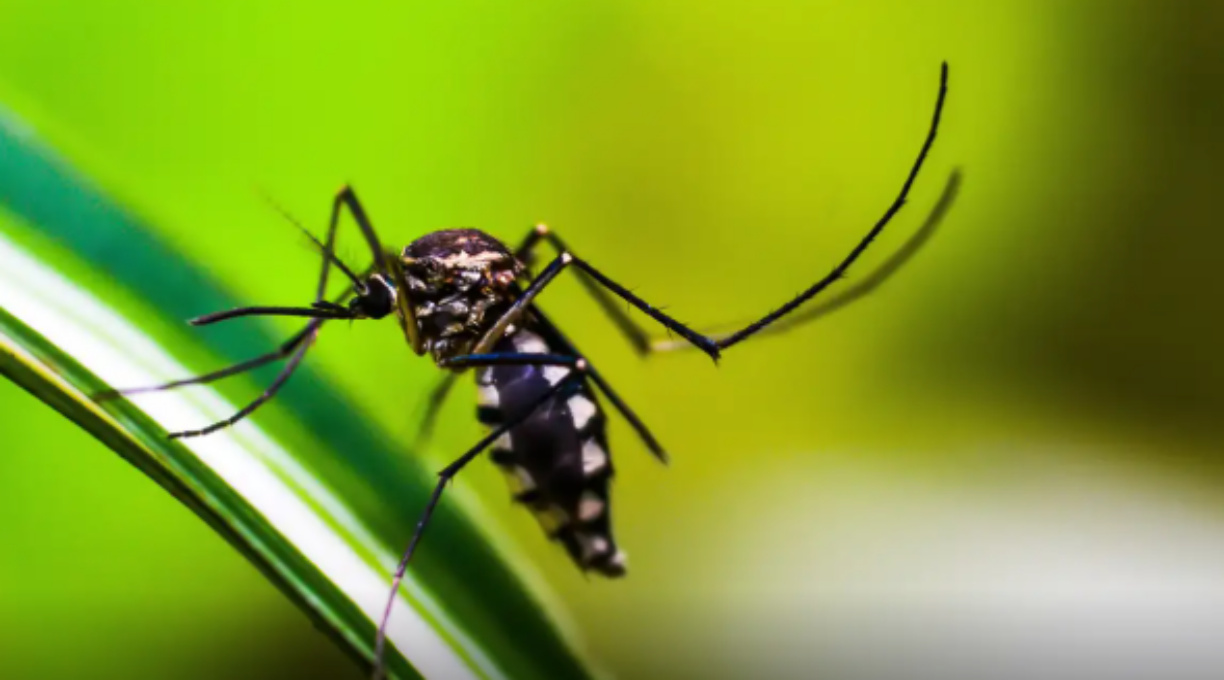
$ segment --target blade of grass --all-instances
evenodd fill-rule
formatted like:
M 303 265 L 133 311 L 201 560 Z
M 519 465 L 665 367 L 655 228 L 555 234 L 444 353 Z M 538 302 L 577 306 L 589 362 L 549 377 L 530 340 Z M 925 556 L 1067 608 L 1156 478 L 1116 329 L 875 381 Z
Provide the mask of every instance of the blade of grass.
M 121 327 L 122 320 L 97 317 L 102 310 L 89 308 L 91 302 L 72 291 L 68 283 L 41 269 L 7 242 L 0 240 L 0 295 L 6 307 L 0 310 L 0 372 L 102 441 L 173 494 L 214 528 L 329 630 L 341 635 L 348 646 L 360 649 L 362 628 L 369 626 L 359 611 L 337 593 L 333 583 L 355 575 L 326 574 L 264 521 L 268 514 L 291 516 L 299 532 L 312 518 L 304 507 L 285 508 L 294 502 L 287 488 L 268 479 L 270 471 L 246 451 L 222 444 L 230 465 L 241 464 L 251 498 L 249 502 L 215 470 L 189 449 L 165 437 L 163 429 L 131 404 L 120 402 L 103 410 L 87 396 L 107 386 L 68 354 L 8 312 L 12 309 L 60 338 L 78 338 L 69 351 L 87 362 L 106 366 L 108 372 L 153 376 L 124 351 L 111 345 L 91 323 L 66 316 L 63 304 L 88 315 L 138 345 L 129 348 L 142 352 L 143 358 L 167 359 L 146 353 L 157 349 Z M 330 538 L 315 526 L 298 540 L 323 543 Z M 189 404 L 171 403 L 168 408 L 201 412 Z

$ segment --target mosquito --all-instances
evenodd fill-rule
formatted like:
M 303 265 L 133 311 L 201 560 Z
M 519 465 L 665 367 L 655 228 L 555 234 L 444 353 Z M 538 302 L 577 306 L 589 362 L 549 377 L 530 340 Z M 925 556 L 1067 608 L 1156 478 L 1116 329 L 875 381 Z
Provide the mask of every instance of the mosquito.
M 626 558 L 611 534 L 609 485 L 613 474 L 601 397 L 626 420 L 652 454 L 665 463 L 668 455 L 646 426 L 595 367 L 536 305 L 537 297 L 562 273 L 571 270 L 639 355 L 686 347 L 698 348 L 716 362 L 726 350 L 763 331 L 790 329 L 873 289 L 921 244 L 916 240 L 868 280 L 815 309 L 778 323 L 840 279 L 900 210 L 936 138 L 947 92 L 948 68 L 944 62 L 934 112 L 926 138 L 897 197 L 874 226 L 835 268 L 794 298 L 743 328 L 724 334 L 702 334 L 637 296 L 575 253 L 545 225 L 536 225 L 516 249 L 477 229 L 449 229 L 428 233 L 397 252 L 385 249 L 352 186 L 345 186 L 334 196 L 326 238 L 321 242 L 306 232 L 324 258 L 314 300 L 308 307 L 252 306 L 209 314 L 190 320 L 196 327 L 248 316 L 308 317 L 310 321 L 276 350 L 208 374 L 154 386 L 118 391 L 126 395 L 210 382 L 284 359 L 283 369 L 260 396 L 228 418 L 199 429 L 170 433 L 172 439 L 207 435 L 242 420 L 273 397 L 295 371 L 327 321 L 396 318 L 408 344 L 417 355 L 427 355 L 448 374 L 431 393 L 422 431 L 426 433 L 457 375 L 472 369 L 478 388 L 477 419 L 489 430 L 484 437 L 442 470 L 394 574 L 389 597 L 378 627 L 372 677 L 382 678 L 387 626 L 401 581 L 449 481 L 485 450 L 509 479 L 515 499 L 533 513 L 551 539 L 559 542 L 579 569 L 612 578 L 626 574 Z M 334 254 L 336 231 L 345 210 L 357 225 L 374 260 L 369 269 L 358 274 Z M 671 341 L 652 340 L 616 299 L 638 310 L 679 338 Z M 353 285 L 338 299 L 325 298 L 329 272 L 335 266 Z M 534 276 L 530 266 L 540 245 L 548 245 L 556 255 Z M 945 209 L 958 178 L 955 173 L 938 211 Z

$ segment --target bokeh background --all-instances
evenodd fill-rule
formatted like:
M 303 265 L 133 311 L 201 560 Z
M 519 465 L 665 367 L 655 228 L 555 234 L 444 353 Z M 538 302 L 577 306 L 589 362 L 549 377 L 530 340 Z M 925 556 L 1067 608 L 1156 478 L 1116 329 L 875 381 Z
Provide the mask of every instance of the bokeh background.
M 250 302 L 304 303 L 317 269 L 316 255 L 256 195 L 259 186 L 319 231 L 333 190 L 345 180 L 356 184 L 386 242 L 403 243 L 441 226 L 477 226 L 512 241 L 542 219 L 603 270 L 697 326 L 752 318 L 826 273 L 894 197 L 927 127 L 941 59 L 953 67 L 945 127 L 907 209 L 864 261 L 867 272 L 918 227 L 956 166 L 966 173 L 959 199 L 929 245 L 881 292 L 806 329 L 735 348 L 717 369 L 695 352 L 639 361 L 572 281 L 547 294 L 544 305 L 644 416 L 675 457 L 669 469 L 656 464 L 621 423 L 615 426 L 617 535 L 631 556 L 631 578 L 614 583 L 583 579 L 523 512 L 511 509 L 493 466 L 478 464 L 464 477 L 563 597 L 596 658 L 620 677 L 1061 677 L 1218 677 L 1224 666 L 1212 633 L 1224 625 L 1224 390 L 1224 237 L 1217 198 L 1224 175 L 1224 5 L 1204 1 L 794 2 L 258 2 L 167 3 L 4 0 L 0 3 L 0 97 L 96 181 L 159 228 L 164 239 Z M 0 467 L 0 677 L 359 677 L 359 672 L 242 558 L 158 487 L 22 391 L 0 382 L 4 448 Z M 365 412 L 408 441 L 434 368 L 405 349 L 394 323 L 331 329 L 310 357 Z M 467 384 L 448 407 L 427 456 L 440 466 L 478 436 Z M 259 386 L 237 379 L 226 394 L 251 397 Z M 349 238 L 341 250 L 356 260 L 361 245 Z

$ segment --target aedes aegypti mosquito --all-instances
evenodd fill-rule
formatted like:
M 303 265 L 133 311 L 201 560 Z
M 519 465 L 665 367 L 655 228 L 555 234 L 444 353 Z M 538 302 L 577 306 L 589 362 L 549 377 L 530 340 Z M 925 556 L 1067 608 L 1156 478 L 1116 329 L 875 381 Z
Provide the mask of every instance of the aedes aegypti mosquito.
M 458 373 L 476 368 L 479 421 L 491 431 L 439 473 L 439 478 L 393 577 L 391 594 L 378 629 L 374 665 L 374 677 L 381 677 L 386 627 L 400 582 L 448 481 L 485 449 L 510 479 L 515 498 L 534 513 L 552 539 L 559 541 L 579 568 L 613 578 L 625 574 L 625 558 L 612 537 L 609 516 L 609 482 L 613 473 L 606 435 L 606 418 L 595 395 L 597 391 L 624 417 L 655 456 L 666 462 L 666 454 L 649 430 L 596 369 L 535 305 L 536 297 L 562 272 L 571 269 L 640 355 L 687 345 L 696 347 L 717 361 L 721 352 L 768 328 L 840 279 L 902 207 L 936 137 L 946 95 L 948 68 L 941 66 L 940 87 L 929 131 L 897 198 L 868 233 L 833 270 L 796 297 L 747 326 L 725 335 L 703 335 L 660 311 L 573 253 L 557 235 L 538 224 L 515 251 L 477 229 L 449 229 L 426 234 L 397 253 L 384 249 L 354 190 L 346 186 L 334 198 L 326 240 L 313 240 L 324 260 L 314 302 L 308 307 L 251 306 L 193 318 L 192 325 L 204 325 L 244 316 L 292 316 L 312 319 L 275 351 L 209 374 L 156 386 L 119 391 L 126 395 L 210 382 L 280 359 L 287 360 L 279 375 L 259 397 L 230 417 L 201 429 L 171 433 L 171 438 L 202 436 L 236 423 L 273 397 L 294 372 L 326 321 L 397 318 L 409 345 L 417 355 L 429 354 L 448 374 L 432 392 L 423 430 L 427 430 Z M 373 256 L 372 268 L 358 275 L 332 252 L 342 209 L 349 210 Z M 653 342 L 614 300 L 615 295 L 680 337 L 682 342 Z M 337 301 L 324 298 L 330 267 L 337 266 L 353 286 Z M 529 266 L 536 248 L 546 242 L 558 255 L 533 278 Z M 955 175 L 941 204 L 945 208 L 957 179 Z M 880 272 L 871 287 L 891 273 Z M 867 290 L 861 283 L 855 297 Z

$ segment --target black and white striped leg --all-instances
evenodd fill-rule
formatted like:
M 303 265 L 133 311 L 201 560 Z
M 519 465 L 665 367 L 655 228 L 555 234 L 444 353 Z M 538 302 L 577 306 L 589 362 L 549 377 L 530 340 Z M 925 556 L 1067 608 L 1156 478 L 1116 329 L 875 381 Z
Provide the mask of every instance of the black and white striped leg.
M 390 593 L 378 628 L 375 647 L 374 667 L 372 677 L 376 680 L 383 678 L 387 626 L 397 593 L 412 557 L 448 482 L 470 462 L 502 436 L 531 416 L 535 411 L 581 378 L 583 372 L 580 364 L 574 364 L 575 370 L 545 392 L 530 406 L 506 419 L 504 423 L 491 431 L 474 446 L 438 473 L 438 481 L 415 528 L 412 536 L 392 579 Z
M 936 137 L 947 91 L 948 68 L 945 62 L 941 67 L 939 91 L 929 131 L 914 163 L 898 195 L 874 226 L 832 271 L 795 297 L 756 321 L 732 333 L 715 337 L 700 333 L 662 312 L 568 251 L 562 252 L 532 283 L 516 305 L 524 308 L 562 270 L 571 265 L 581 272 L 580 278 L 589 277 L 594 283 L 643 312 L 717 361 L 722 351 L 754 335 L 790 314 L 844 276 L 846 272 L 883 230 L 903 205 Z M 613 317 L 617 324 L 639 351 L 652 345 L 638 327 L 623 315 L 615 303 L 604 296 L 597 296 L 601 304 Z M 523 247 L 529 248 L 548 234 L 544 232 L 528 238 Z

